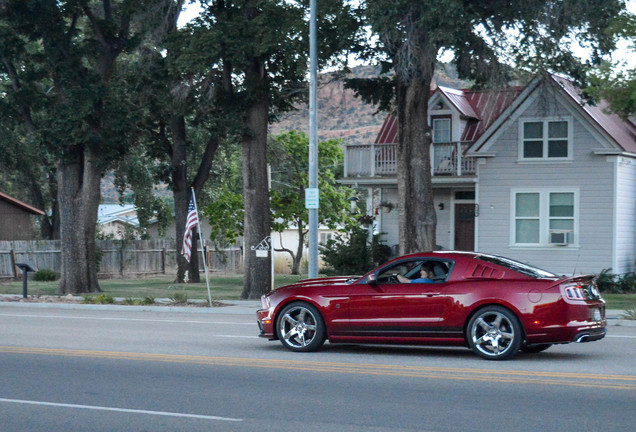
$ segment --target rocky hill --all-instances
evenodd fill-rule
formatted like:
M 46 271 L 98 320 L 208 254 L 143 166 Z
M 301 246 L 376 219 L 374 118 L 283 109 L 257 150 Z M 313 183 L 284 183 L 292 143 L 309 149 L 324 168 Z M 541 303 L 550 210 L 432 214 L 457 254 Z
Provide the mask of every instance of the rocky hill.
M 387 113 L 377 111 L 377 107 L 365 103 L 354 95 L 353 91 L 345 88 L 339 74 L 327 73 L 320 75 L 318 87 L 318 132 L 319 140 L 330 139 L 334 138 L 343 140 L 343 144 L 360 144 L 373 142 L 381 127 Z M 290 112 L 270 127 L 270 131 L 273 135 L 286 131 L 295 129 L 309 133 L 309 109 L 308 104 L 298 105 L 296 111 Z M 456 74 L 453 68 L 449 66 L 445 66 L 435 73 L 435 85 L 441 85 L 453 88 L 465 87 L 466 83 L 456 78 Z M 371 66 L 359 66 L 352 69 L 350 76 L 360 78 L 377 76 L 378 68 Z

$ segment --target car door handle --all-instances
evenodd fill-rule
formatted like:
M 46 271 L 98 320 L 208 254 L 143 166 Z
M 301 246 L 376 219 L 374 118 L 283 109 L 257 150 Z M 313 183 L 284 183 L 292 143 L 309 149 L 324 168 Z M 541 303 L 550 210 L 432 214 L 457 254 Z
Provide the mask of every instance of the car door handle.
M 438 292 L 437 292 L 428 291 L 423 294 L 428 297 L 431 297 L 439 295 L 441 294 Z

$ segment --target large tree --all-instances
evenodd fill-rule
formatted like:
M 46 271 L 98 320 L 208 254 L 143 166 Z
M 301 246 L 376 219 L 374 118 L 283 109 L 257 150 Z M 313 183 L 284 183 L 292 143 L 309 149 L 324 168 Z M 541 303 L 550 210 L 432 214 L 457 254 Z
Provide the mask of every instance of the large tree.
M 100 200 L 100 179 L 111 163 L 124 155 L 131 144 L 128 140 L 131 119 L 126 96 L 118 75 L 118 60 L 122 53 L 132 49 L 141 39 L 156 12 L 154 7 L 162 0 L 137 1 L 85 0 L 56 1 L 52 0 L 5 0 L 0 3 L 0 24 L 2 28 L 3 63 L 15 86 L 10 91 L 30 136 L 53 157 L 56 168 L 62 249 L 62 273 L 58 291 L 62 293 L 98 292 L 95 234 L 98 204 Z
M 547 70 L 565 72 L 581 83 L 585 80 L 586 64 L 572 53 L 577 41 L 590 49 L 591 63 L 598 62 L 602 56 L 614 47 L 614 36 L 607 30 L 612 19 L 624 8 L 623 0 L 543 0 L 539 1 L 479 0 L 366 0 L 367 17 L 373 31 L 379 38 L 379 48 L 385 57 L 385 72 L 392 72 L 393 81 L 384 79 L 393 86 L 398 124 L 398 200 L 400 231 L 400 248 L 403 253 L 435 249 L 436 216 L 433 200 L 430 160 L 431 133 L 428 123 L 428 99 L 434 71 L 441 53 L 452 52 L 460 78 L 472 80 L 477 84 L 502 83 L 508 79 L 511 66 L 524 67 L 527 71 Z
M 306 97 L 306 82 L 308 39 L 306 4 L 300 1 L 278 0 L 210 0 L 202 2 L 206 8 L 198 24 L 198 31 L 206 33 L 207 43 L 198 44 L 199 53 L 218 71 L 224 85 L 220 89 L 228 112 L 233 112 L 235 118 L 241 120 L 235 131 L 242 144 L 245 259 L 243 298 L 257 298 L 271 287 L 270 263 L 271 253 L 267 259 L 257 257 L 252 249 L 271 234 L 270 208 L 267 175 L 267 132 L 269 121 L 279 113 L 292 109 L 294 101 Z M 353 36 L 357 30 L 356 20 L 352 18 L 351 10 L 339 0 L 320 1 L 319 37 L 321 41 L 320 56 L 323 63 L 353 43 Z
M 628 118 L 636 113 L 636 69 L 633 62 L 629 65 L 626 58 L 619 58 L 615 63 L 605 62 L 595 70 L 592 76 L 591 85 L 586 90 L 587 94 L 597 101 L 604 99 L 609 105 L 611 110 L 623 117 Z M 631 60 L 636 53 L 636 16 L 624 13 L 617 17 L 614 23 L 614 29 L 629 45 L 629 51 L 631 51 Z
M 132 164 L 127 161 L 119 165 L 118 177 L 136 189 L 135 197 L 139 208 L 156 206 L 156 201 L 149 192 L 153 183 L 148 180 L 169 185 L 172 190 L 174 205 L 175 238 L 177 254 L 177 281 L 184 282 L 187 270 L 189 282 L 198 282 L 200 278 L 197 250 L 198 236 L 194 232 L 191 260 L 187 261 L 181 253 L 189 201 L 194 190 L 199 205 L 205 204 L 204 187 L 210 176 L 216 153 L 225 138 L 227 116 L 218 102 L 223 84 L 218 70 L 212 67 L 206 54 L 200 52 L 201 39 L 204 35 L 190 27 L 178 28 L 177 23 L 184 0 L 166 2 L 162 11 L 161 23 L 149 34 L 147 44 L 141 48 L 127 64 L 128 83 L 132 89 L 134 103 L 138 117 L 137 127 L 140 142 L 144 143 L 145 153 L 141 157 L 148 161 L 144 164 Z

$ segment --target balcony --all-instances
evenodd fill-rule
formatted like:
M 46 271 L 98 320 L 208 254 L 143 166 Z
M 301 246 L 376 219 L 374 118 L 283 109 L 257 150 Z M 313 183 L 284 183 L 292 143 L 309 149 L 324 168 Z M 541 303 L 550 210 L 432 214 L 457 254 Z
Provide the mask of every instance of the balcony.
M 359 177 L 393 177 L 397 175 L 397 144 L 371 144 L 367 145 L 345 145 L 344 172 L 344 178 Z M 432 173 L 433 177 L 451 177 L 474 176 L 476 172 L 476 159 L 464 155 L 472 142 L 454 142 L 450 143 L 432 143 L 431 159 Z

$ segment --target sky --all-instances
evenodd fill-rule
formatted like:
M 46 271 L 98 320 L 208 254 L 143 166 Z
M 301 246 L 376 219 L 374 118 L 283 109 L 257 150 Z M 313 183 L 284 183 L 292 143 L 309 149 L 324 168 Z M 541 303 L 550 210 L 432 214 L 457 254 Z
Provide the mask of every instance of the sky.
M 619 41 L 618 48 L 612 56 L 612 61 L 625 61 L 625 68 L 632 69 L 636 68 L 636 52 L 634 49 L 634 42 L 623 41 Z M 200 10 L 200 5 L 196 2 L 187 4 L 184 7 L 179 18 L 179 26 L 182 26 L 197 16 Z M 626 0 L 626 6 L 628 11 L 633 14 L 636 14 L 636 0 Z M 443 56 L 439 59 L 447 63 L 453 57 Z M 582 57 L 586 56 L 585 51 L 581 50 L 579 55 Z M 354 60 L 350 61 L 350 65 L 354 65 L 359 62 Z

